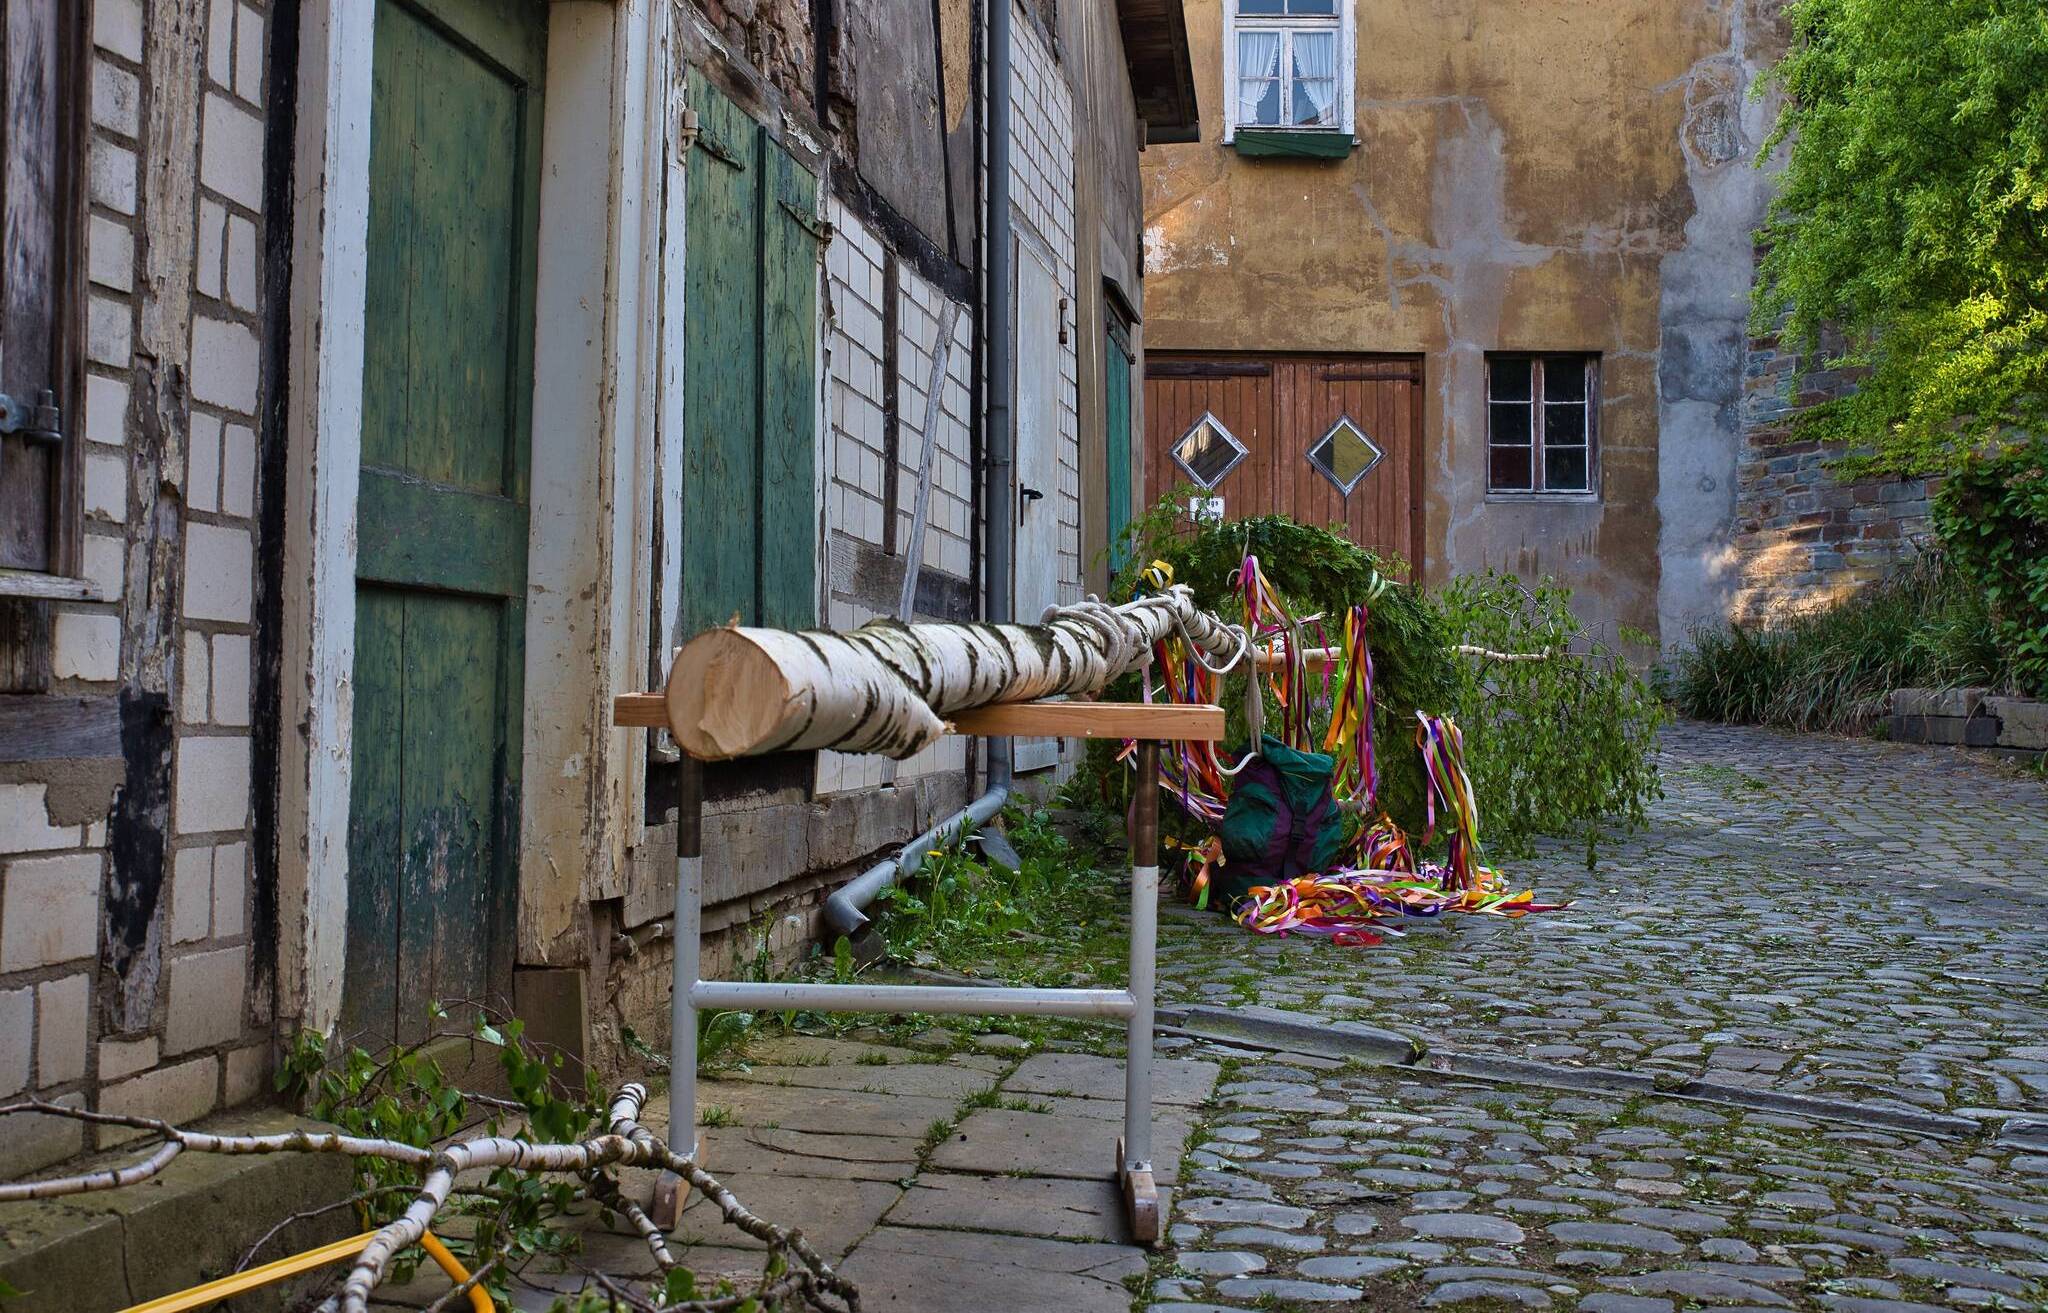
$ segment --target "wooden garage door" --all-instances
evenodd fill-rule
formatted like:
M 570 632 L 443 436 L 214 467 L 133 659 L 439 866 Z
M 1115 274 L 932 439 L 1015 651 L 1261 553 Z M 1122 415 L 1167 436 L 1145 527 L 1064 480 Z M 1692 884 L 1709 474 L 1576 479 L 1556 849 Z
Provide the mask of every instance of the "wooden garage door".
M 1200 489 L 1171 454 L 1177 442 L 1208 413 L 1246 449 L 1246 454 L 1207 494 L 1222 497 L 1228 520 L 1278 512 L 1311 524 L 1335 528 L 1360 545 L 1421 565 L 1423 545 L 1421 416 L 1422 359 L 1403 356 L 1267 356 L 1147 352 L 1146 363 L 1145 430 L 1147 502 L 1177 489 L 1189 496 Z M 1383 455 L 1345 494 L 1309 457 L 1341 420 L 1349 420 Z

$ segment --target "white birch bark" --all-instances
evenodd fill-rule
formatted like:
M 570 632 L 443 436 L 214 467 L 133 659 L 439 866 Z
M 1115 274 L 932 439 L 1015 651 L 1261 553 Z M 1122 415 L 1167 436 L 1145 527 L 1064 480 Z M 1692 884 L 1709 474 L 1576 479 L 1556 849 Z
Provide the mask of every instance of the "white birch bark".
M 908 758 L 944 734 L 948 715 L 991 704 L 1094 693 L 1141 663 L 1153 644 L 1178 630 L 1208 657 L 1231 664 L 1246 650 L 1245 632 L 1197 609 L 1186 587 L 1179 587 L 1114 608 L 1096 601 L 1050 609 L 1041 625 L 905 624 L 879 619 L 849 633 L 727 627 L 700 634 L 677 653 L 667 688 L 670 719 L 683 749 L 704 761 L 782 751 L 832 749 Z

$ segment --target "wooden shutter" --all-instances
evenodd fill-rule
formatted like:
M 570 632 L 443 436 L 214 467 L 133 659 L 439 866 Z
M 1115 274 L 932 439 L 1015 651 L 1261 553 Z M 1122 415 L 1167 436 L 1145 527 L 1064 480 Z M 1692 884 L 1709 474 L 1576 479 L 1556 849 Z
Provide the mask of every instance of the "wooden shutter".
M 0 229 L 7 236 L 0 268 L 0 389 L 20 405 L 34 406 L 47 390 L 59 410 L 64 443 L 52 445 L 17 434 L 0 437 L 0 568 L 74 574 L 77 562 L 77 413 L 82 363 L 75 332 L 82 295 L 82 229 L 79 190 L 85 151 L 82 114 L 84 6 L 73 0 L 7 0 L 0 10 L 0 95 L 6 115 L 0 134 Z
M 815 377 L 817 317 L 816 179 L 747 114 L 693 69 L 689 97 L 698 114 L 699 132 L 687 169 L 683 581 L 678 615 L 683 637 L 737 617 L 744 623 L 797 627 L 815 623 Z

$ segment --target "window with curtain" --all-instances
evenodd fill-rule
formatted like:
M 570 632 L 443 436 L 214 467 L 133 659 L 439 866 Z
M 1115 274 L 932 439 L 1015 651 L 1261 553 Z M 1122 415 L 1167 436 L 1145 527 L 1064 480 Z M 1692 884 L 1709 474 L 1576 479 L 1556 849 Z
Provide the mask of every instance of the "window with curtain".
M 1232 129 L 1311 130 L 1349 130 L 1345 102 L 1349 83 L 1348 0 L 1229 0 L 1226 12 L 1236 88 Z

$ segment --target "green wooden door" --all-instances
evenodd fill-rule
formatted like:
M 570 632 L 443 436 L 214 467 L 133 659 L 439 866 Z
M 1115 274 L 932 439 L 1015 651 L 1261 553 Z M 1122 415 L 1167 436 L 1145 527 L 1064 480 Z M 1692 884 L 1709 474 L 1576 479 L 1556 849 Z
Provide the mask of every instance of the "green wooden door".
M 544 0 L 376 0 L 358 565 L 345 1026 L 372 1039 L 411 1040 L 424 1031 L 430 1003 L 502 1002 L 509 996 L 516 896 L 533 305 L 541 100 L 547 6 Z
M 1127 331 L 1112 313 L 1107 317 L 1105 333 L 1105 397 L 1107 540 L 1110 550 L 1109 567 L 1112 573 L 1121 568 L 1125 552 L 1119 538 L 1130 521 L 1133 477 L 1131 420 L 1132 398 L 1131 355 Z
M 747 114 L 692 70 L 689 91 L 701 125 L 687 168 L 683 585 L 679 611 L 684 636 L 728 621 L 793 628 L 815 624 L 816 493 L 814 488 L 817 273 L 816 179 Z

